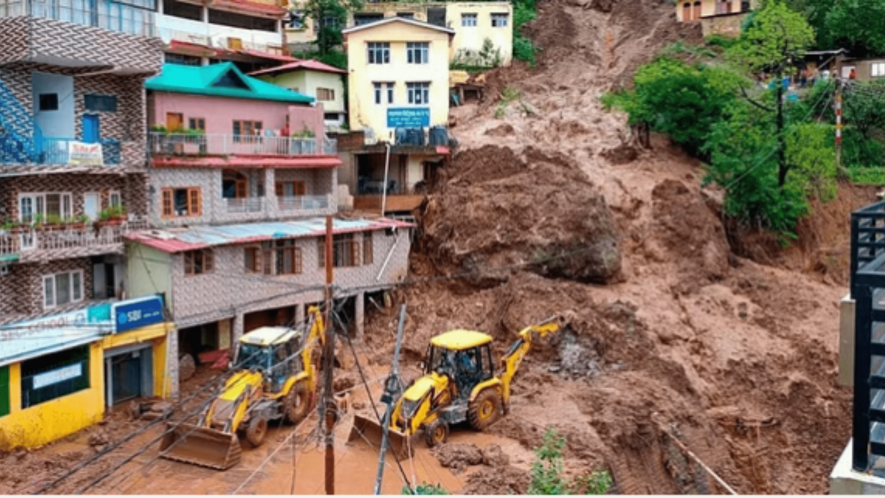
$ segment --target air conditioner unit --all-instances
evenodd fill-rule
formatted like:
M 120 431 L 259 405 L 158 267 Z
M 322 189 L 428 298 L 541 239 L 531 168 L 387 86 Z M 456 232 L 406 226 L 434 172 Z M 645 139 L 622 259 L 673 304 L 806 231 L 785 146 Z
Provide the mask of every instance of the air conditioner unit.
M 228 48 L 232 50 L 242 50 L 242 40 L 239 38 L 229 37 L 227 38 L 228 42 Z

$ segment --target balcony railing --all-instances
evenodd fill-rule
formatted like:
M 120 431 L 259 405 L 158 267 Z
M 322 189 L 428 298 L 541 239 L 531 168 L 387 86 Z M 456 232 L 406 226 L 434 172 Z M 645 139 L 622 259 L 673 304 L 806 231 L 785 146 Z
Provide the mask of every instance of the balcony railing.
M 265 205 L 265 197 L 251 197 L 249 198 L 224 198 L 227 213 L 235 214 L 246 213 L 260 213 L 264 211 Z
M 282 212 L 291 211 L 306 210 L 327 209 L 330 205 L 329 196 L 321 195 L 314 195 L 310 196 L 306 195 L 305 196 L 281 197 L 277 197 L 278 206 L 278 210 Z
M 0 230 L 0 259 L 7 259 L 11 256 L 18 256 L 22 259 L 33 253 L 40 253 L 45 251 L 62 252 L 69 250 L 73 252 L 82 249 L 99 249 L 116 246 L 123 243 L 123 236 L 132 231 L 145 229 L 149 226 L 143 221 L 123 221 L 115 224 L 111 222 L 103 225 L 95 224 L 77 225 L 73 224 L 57 229 L 43 228 L 39 229 L 31 228 L 7 230 Z
M 73 138 L 43 137 L 19 137 L 9 132 L 0 136 L 0 164 L 70 165 L 79 166 L 93 166 L 116 165 L 121 162 L 121 142 L 113 139 L 102 139 L 96 144 L 85 144 Z
M 151 37 L 155 36 L 154 13 L 156 9 L 154 0 L 144 0 L 126 3 L 110 2 L 95 2 L 92 8 L 83 8 L 77 4 L 60 0 L 0 0 L 0 17 L 10 17 L 27 15 L 88 26 L 97 27 L 117 32 L 141 36 Z
M 151 132 L 149 136 L 149 148 L 151 155 L 169 155 L 174 156 L 197 155 L 273 155 L 290 156 L 333 155 L 337 153 L 337 145 L 335 140 L 326 139 L 247 135 L 205 134 L 195 134 Z

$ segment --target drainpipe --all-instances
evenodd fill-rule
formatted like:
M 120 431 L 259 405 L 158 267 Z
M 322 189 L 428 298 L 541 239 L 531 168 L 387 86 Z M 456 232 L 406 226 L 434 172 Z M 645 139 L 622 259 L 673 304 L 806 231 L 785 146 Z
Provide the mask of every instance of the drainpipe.
M 386 155 L 383 186 L 382 195 L 381 215 L 383 217 L 386 211 L 386 203 L 388 183 L 389 166 L 390 156 L 390 152 L 391 148 L 389 142 L 385 144 L 386 146 Z

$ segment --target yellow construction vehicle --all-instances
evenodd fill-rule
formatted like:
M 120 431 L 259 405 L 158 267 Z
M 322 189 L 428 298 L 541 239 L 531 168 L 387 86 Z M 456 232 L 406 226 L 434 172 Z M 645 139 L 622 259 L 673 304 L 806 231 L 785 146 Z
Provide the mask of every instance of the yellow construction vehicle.
M 255 448 L 264 441 L 270 421 L 281 419 L 293 424 L 305 419 L 315 402 L 316 384 L 316 366 L 313 362 L 313 351 L 324 339 L 324 325 L 322 315 L 317 307 L 311 307 L 308 312 L 309 319 L 305 331 L 279 327 L 263 327 L 243 335 L 239 340 L 234 361 L 236 372 L 226 381 L 221 393 L 204 409 L 197 424 L 171 424 L 161 443 L 161 457 L 222 470 L 226 470 L 240 462 L 241 453 L 238 432 L 242 432 L 249 443 Z
M 561 330 L 565 325 L 562 318 L 553 317 L 539 324 L 527 327 L 519 332 L 519 337 L 501 360 L 500 370 L 496 373 L 491 346 L 493 339 L 490 335 L 481 332 L 465 330 L 452 330 L 432 338 L 424 365 L 424 375 L 412 382 L 395 402 L 389 425 L 389 442 L 395 452 L 405 454 L 412 436 L 423 430 L 426 443 L 431 447 L 444 443 L 448 439 L 450 425 L 467 421 L 475 430 L 483 430 L 508 413 L 512 381 L 522 360 L 530 349 L 535 335 L 542 337 Z M 373 419 L 355 415 L 354 424 L 349 440 L 364 438 L 371 442 L 379 441 L 382 433 L 380 425 Z

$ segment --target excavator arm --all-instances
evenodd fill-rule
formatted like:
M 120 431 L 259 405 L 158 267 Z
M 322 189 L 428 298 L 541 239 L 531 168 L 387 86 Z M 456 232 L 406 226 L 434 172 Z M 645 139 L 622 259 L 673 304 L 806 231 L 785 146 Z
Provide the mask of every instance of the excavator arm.
M 565 326 L 565 322 L 563 318 L 558 316 L 554 316 L 537 324 L 526 327 L 519 332 L 519 337 L 502 359 L 502 366 L 503 372 L 500 377 L 503 390 L 503 399 L 505 407 L 509 402 L 511 383 L 523 359 L 530 349 L 535 335 L 543 338 L 552 333 L 558 332 Z

